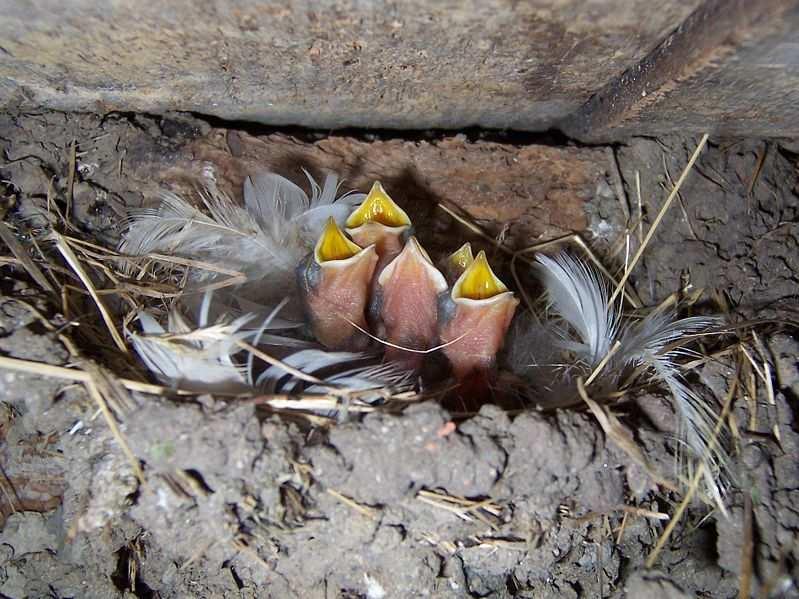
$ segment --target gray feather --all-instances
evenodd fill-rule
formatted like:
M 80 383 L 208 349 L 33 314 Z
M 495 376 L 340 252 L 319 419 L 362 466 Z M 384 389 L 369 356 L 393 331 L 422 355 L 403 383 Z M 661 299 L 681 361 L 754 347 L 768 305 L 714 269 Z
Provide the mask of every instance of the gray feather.
M 337 199 L 338 177 L 328 174 L 323 189 L 308 175 L 312 191 L 310 197 L 293 183 L 275 173 L 263 173 L 247 179 L 244 184 L 244 206 L 240 206 L 217 188 L 213 177 L 207 177 L 205 188 L 199 194 L 204 210 L 197 208 L 171 192 L 163 192 L 159 208 L 138 211 L 132 214 L 120 247 L 122 253 L 133 255 L 163 253 L 214 264 L 217 268 L 244 273 L 248 282 L 238 291 L 241 299 L 272 305 L 295 292 L 294 270 L 313 245 L 328 217 L 333 216 L 341 225 L 354 205 L 363 199 L 363 194 L 346 194 Z M 207 269 L 192 268 L 189 273 L 195 282 L 216 281 L 224 276 Z
M 644 365 L 649 381 L 668 389 L 678 418 L 678 438 L 688 455 L 683 455 L 683 465 L 689 466 L 695 460 L 704 461 L 707 491 L 721 504 L 722 489 L 727 478 L 727 457 L 722 439 L 711 448 L 710 443 L 717 416 L 714 406 L 691 389 L 680 375 L 679 359 L 692 353 L 684 346 L 695 337 L 708 332 L 720 323 L 720 319 L 708 317 L 675 318 L 674 314 L 656 312 L 641 320 L 622 320 L 618 310 L 608 304 L 607 288 L 600 276 L 587 265 L 565 254 L 553 257 L 538 256 L 538 269 L 555 321 L 528 322 L 523 330 L 513 332 L 506 353 L 506 363 L 544 397 L 552 397 L 555 403 L 575 394 L 576 376 L 587 376 L 618 341 L 621 345 L 593 385 L 608 390 L 617 385 L 625 371 Z M 560 353 L 551 351 L 553 346 L 562 349 Z

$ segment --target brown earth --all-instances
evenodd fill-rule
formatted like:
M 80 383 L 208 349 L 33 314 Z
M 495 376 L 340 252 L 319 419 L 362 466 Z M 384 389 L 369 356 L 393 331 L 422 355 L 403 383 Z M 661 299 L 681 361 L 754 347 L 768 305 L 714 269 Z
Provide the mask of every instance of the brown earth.
M 748 518 L 753 520 L 754 586 L 770 585 L 774 596 L 796 596 L 799 516 L 799 435 L 795 414 L 799 390 L 798 345 L 790 330 L 762 334 L 774 374 L 774 405 L 758 395 L 755 421 L 747 405 L 734 405 L 733 417 L 741 434 L 734 455 L 727 517 L 696 501 L 690 506 L 651 571 L 642 566 L 667 523 L 640 514 L 675 511 L 681 497 L 659 489 L 601 430 L 590 414 L 577 411 L 508 413 L 491 404 L 453 426 L 451 415 L 431 401 L 396 415 L 375 413 L 324 429 L 209 397 L 177 401 L 139 395 L 121 430 L 146 471 L 147 486 L 139 486 L 132 468 L 83 388 L 43 376 L 0 370 L 0 492 L 5 525 L 0 536 L 0 595 L 11 597 L 595 597 L 736 597 Z M 65 189 L 71 141 L 78 140 L 73 224 L 106 244 L 117 241 L 126 208 L 153 202 L 162 185 L 188 192 L 211 164 L 217 179 L 234 193 L 246 173 L 267 166 L 301 182 L 299 167 L 339 170 L 352 188 L 364 189 L 377 176 L 413 214 L 429 244 L 466 235 L 461 225 L 437 212 L 433 202 L 444 201 L 472 214 L 493 234 L 504 232 L 517 248 L 576 230 L 602 251 L 610 251 L 624 230 L 624 210 L 637 214 L 635 171 L 641 178 L 643 210 L 649 223 L 663 198 L 664 162 L 675 180 L 695 141 L 637 139 L 615 149 L 531 144 L 510 138 L 487 140 L 460 136 L 410 140 L 227 130 L 179 115 L 169 118 L 44 114 L 1 117 L 4 186 L 18 201 L 7 219 L 23 234 L 46 218 L 47 188 Z M 713 141 L 649 249 L 636 284 L 645 301 L 661 299 L 685 284 L 719 289 L 743 315 L 790 318 L 799 270 L 796 229 L 796 156 L 783 146 L 770 145 L 758 171 L 761 142 Z M 13 264 L 1 266 L 0 345 L 3 355 L 65 365 L 70 354 L 22 300 L 57 321 L 54 308 Z M 673 416 L 657 393 L 644 392 L 621 411 L 648 456 L 664 472 L 674 472 Z M 695 370 L 692 383 L 722 398 L 736 366 L 722 359 Z M 430 502 L 433 491 L 487 503 L 485 508 L 459 515 Z

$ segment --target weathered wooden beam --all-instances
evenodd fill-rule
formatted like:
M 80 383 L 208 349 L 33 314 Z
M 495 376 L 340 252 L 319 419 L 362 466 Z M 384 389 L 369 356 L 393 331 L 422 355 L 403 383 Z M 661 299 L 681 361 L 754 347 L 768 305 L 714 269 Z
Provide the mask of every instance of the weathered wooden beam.
M 601 89 L 573 115 L 562 121 L 561 128 L 576 138 L 593 141 L 616 139 L 629 135 L 708 132 L 723 135 L 776 136 L 798 136 L 799 131 L 799 4 L 796 0 L 707 0 L 647 56 Z

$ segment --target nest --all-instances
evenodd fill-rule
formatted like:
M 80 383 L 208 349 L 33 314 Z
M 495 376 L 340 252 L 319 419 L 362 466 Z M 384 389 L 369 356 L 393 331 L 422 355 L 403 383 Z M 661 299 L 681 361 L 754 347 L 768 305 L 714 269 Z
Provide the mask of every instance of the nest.
M 276 301 L 258 322 L 246 314 L 248 303 L 227 304 L 221 312 L 213 308 L 212 297 L 235 297 L 237 290 L 252 282 L 251 272 L 228 268 L 212 259 L 213 252 L 131 252 L 131 238 L 120 248 L 107 247 L 83 234 L 70 220 L 75 159 L 73 146 L 66 197 L 48 196 L 49 212 L 28 232 L 0 222 L 0 236 L 13 254 L 2 261 L 24 269 L 46 298 L 47 312 L 26 304 L 46 329 L 59 337 L 71 355 L 71 366 L 64 367 L 0 356 L 0 367 L 71 381 L 84 385 L 130 462 L 142 486 L 147 484 L 145 474 L 118 424 L 150 396 L 190 399 L 209 394 L 232 404 L 252 403 L 269 413 L 302 421 L 308 426 L 325 428 L 373 411 L 402 412 L 408 405 L 428 400 L 444 402 L 459 420 L 474 415 L 481 402 L 469 404 L 453 380 L 423 380 L 379 361 L 349 359 L 348 367 L 329 374 L 330 361 L 300 358 L 290 347 L 273 348 L 297 337 L 290 334 L 272 338 L 267 326 L 285 306 Z M 682 492 L 683 500 L 648 561 L 652 563 L 694 495 L 724 511 L 724 492 L 730 481 L 726 466 L 726 448 L 735 442 L 736 431 L 726 426 L 733 399 L 742 393 L 754 398 L 757 384 L 764 385 L 770 401 L 774 401 L 768 361 L 751 322 L 737 325 L 696 316 L 676 321 L 671 314 L 696 311 L 704 292 L 685 287 L 658 306 L 644 308 L 628 281 L 708 139 L 705 135 L 645 235 L 641 215 L 629 218 L 627 234 L 603 261 L 575 234 L 515 250 L 485 232 L 467 215 L 443 203 L 438 208 L 486 245 L 498 270 L 508 275 L 523 307 L 510 334 L 500 366 L 514 366 L 497 374 L 485 399 L 510 411 L 571 409 L 588 410 L 611 439 L 664 488 Z M 683 467 L 674 478 L 656 470 L 620 416 L 630 394 L 655 385 L 669 393 L 683 422 Z M 737 375 L 730 383 L 727 396 L 717 404 L 693 391 L 684 377 L 693 367 L 728 356 L 737 363 Z M 591 346 L 591 356 L 566 351 L 567 361 L 553 368 L 525 350 L 540 345 L 531 332 Z M 167 207 L 192 212 L 193 218 L 233 224 L 218 196 L 201 190 L 204 208 L 183 205 L 177 196 L 165 196 Z M 429 492 L 424 501 L 484 520 L 496 516 L 496 506 Z M 593 309 L 570 315 L 565 305 L 570 294 L 577 304 L 590 297 Z M 536 253 L 571 248 L 580 259 L 562 253 L 554 259 L 535 259 Z M 712 298 L 717 314 L 729 311 L 722 298 Z M 268 286 L 283 290 L 287 282 L 283 274 Z M 186 374 L 193 368 L 203 370 L 204 381 Z M 549 300 L 535 299 L 542 282 Z M 239 385 L 230 385 L 226 375 L 235 371 Z M 314 197 L 328 193 L 311 182 Z M 530 267 L 544 269 L 536 282 Z M 637 250 L 629 256 L 630 240 L 637 241 Z M 558 322 L 553 331 L 537 325 Z M 628 346 L 637 343 L 635 359 Z M 605 264 L 622 263 L 616 271 Z M 186 312 L 197 313 L 192 323 Z

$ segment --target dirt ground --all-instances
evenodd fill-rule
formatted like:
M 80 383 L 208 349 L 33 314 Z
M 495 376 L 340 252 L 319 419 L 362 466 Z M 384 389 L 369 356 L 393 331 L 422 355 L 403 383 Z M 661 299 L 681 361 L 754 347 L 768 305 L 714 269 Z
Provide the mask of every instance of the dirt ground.
M 696 499 L 682 515 L 652 569 L 643 567 L 668 522 L 657 515 L 674 515 L 682 496 L 659 487 L 605 435 L 589 411 L 506 411 L 490 404 L 452 426 L 452 416 L 434 401 L 411 406 L 400 415 L 377 412 L 324 428 L 211 396 L 170 400 L 138 393 L 120 428 L 144 470 L 144 485 L 83 387 L 40 374 L 0 370 L 0 507 L 4 521 L 0 541 L 0 597 L 366 597 L 736 597 L 742 580 L 749 579 L 754 597 L 798 597 L 799 565 L 799 344 L 786 320 L 796 322 L 799 273 L 799 195 L 796 146 L 755 140 L 712 140 L 648 248 L 633 283 L 649 306 L 676 292 L 706 288 L 700 301 L 725 305 L 735 320 L 760 319 L 757 340 L 773 375 L 773 397 L 758 383 L 753 397 L 732 404 L 732 482 L 725 500 L 727 515 Z M 162 118 L 125 114 L 105 116 L 47 113 L 0 116 L 1 173 L 4 196 L 15 199 L 6 218 L 26 244 L 48 217 L 47 200 L 68 189 L 71 145 L 76 140 L 72 222 L 83 233 L 113 247 L 118 239 L 127 209 L 153 202 L 161 186 L 186 191 L 211 163 L 223 185 L 236 194 L 244 175 L 260 165 L 299 180 L 299 166 L 339 169 L 353 188 L 380 176 L 422 225 L 420 235 L 431 248 L 445 238 L 469 236 L 456 221 L 434 214 L 433 201 L 445 199 L 472 214 L 491 235 L 503 235 L 517 248 L 577 231 L 613 266 L 638 244 L 637 226 L 625 247 L 625 225 L 642 215 L 645 231 L 694 149 L 696 139 L 635 139 L 615 147 L 586 147 L 551 138 L 433 134 L 410 139 L 225 128 L 183 114 Z M 6 356 L 64 366 L 72 359 L 61 341 L 58 309 L 11 259 L 0 265 L 0 352 Z M 674 416 L 656 390 L 645 389 L 618 409 L 638 443 L 661 472 L 674 474 Z M 727 353 L 692 370 L 691 383 L 722 400 L 741 365 Z M 469 510 L 443 502 L 443 495 L 463 498 Z M 83 347 L 86 356 L 101 355 L 97 348 Z

